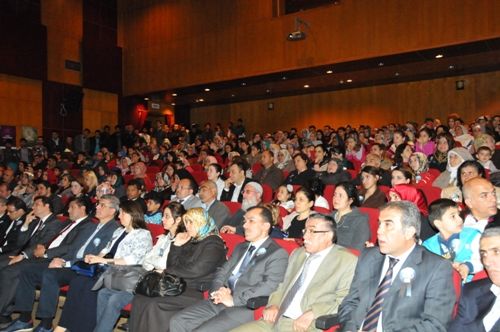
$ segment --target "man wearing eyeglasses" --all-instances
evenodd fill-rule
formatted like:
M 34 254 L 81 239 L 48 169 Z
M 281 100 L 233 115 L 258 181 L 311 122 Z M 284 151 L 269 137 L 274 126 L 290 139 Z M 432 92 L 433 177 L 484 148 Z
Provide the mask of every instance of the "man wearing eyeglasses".
M 307 219 L 304 231 L 304 246 L 294 251 L 290 257 L 284 281 L 270 297 L 261 320 L 249 323 L 232 330 L 240 332 L 271 331 L 307 331 L 314 328 L 316 317 L 337 312 L 337 308 L 348 293 L 354 273 L 357 260 L 356 256 L 343 247 L 335 244 L 336 240 L 336 223 L 330 215 L 314 214 Z

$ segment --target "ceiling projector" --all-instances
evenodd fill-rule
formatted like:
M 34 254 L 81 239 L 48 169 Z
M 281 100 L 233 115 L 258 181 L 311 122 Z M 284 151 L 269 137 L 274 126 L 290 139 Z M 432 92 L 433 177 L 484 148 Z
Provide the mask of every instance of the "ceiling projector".
M 299 31 L 295 31 L 288 34 L 287 39 L 289 41 L 298 41 L 303 40 L 307 37 L 306 36 L 305 32 L 298 30 Z

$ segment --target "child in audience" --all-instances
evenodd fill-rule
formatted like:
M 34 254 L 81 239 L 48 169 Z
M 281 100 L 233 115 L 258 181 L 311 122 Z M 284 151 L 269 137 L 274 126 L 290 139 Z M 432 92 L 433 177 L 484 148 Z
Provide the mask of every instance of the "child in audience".
M 491 160 L 493 152 L 489 147 L 485 146 L 482 146 L 478 148 L 476 155 L 477 160 L 481 163 L 484 168 L 490 171 L 490 173 L 493 173 L 498 171 L 494 164 Z
M 460 211 L 457 203 L 449 199 L 440 199 L 433 202 L 429 207 L 429 222 L 440 231 L 435 235 L 423 242 L 423 246 L 430 251 L 451 261 L 454 269 L 458 271 L 465 283 L 472 279 L 473 275 L 483 269 L 480 259 L 479 252 L 479 244 L 480 232 L 474 229 L 463 226 L 463 220 L 460 216 Z
M 161 207 L 163 203 L 163 200 L 160 195 L 156 192 L 152 191 L 146 195 L 146 199 L 147 211 L 144 218 L 147 223 L 161 225 L 162 223 L 162 216 Z
M 293 189 L 292 185 L 282 185 L 277 189 L 276 194 L 276 198 L 273 204 L 282 207 L 288 211 L 290 213 L 294 208 L 294 197 Z

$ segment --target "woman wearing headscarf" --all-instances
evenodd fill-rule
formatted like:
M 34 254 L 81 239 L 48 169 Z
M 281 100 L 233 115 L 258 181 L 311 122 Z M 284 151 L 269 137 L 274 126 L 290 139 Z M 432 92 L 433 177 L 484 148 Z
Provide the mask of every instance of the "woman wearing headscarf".
M 282 149 L 278 152 L 277 157 L 278 155 L 277 160 L 276 166 L 283 171 L 289 173 L 296 169 L 295 168 L 293 161 L 288 150 L 286 149 Z
M 448 162 L 446 171 L 442 172 L 434 181 L 431 186 L 442 188 L 443 189 L 449 186 L 456 186 L 457 182 L 457 174 L 459 166 L 466 160 L 473 160 L 472 156 L 466 148 L 462 147 L 454 148 L 448 152 L 448 156 L 447 158 Z
M 211 283 L 217 268 L 225 262 L 226 251 L 222 240 L 219 236 L 215 221 L 201 208 L 195 208 L 189 210 L 182 218 L 188 233 L 178 234 L 170 248 L 167 260 L 166 271 L 184 279 L 187 284 L 184 294 L 174 297 L 148 297 L 141 295 L 135 295 L 132 304 L 132 309 L 129 322 L 129 331 L 133 332 L 146 331 L 152 332 L 169 330 L 169 323 L 172 316 L 182 309 L 203 299 L 203 293 L 198 290 L 201 283 Z
M 449 151 L 455 147 L 455 141 L 450 133 L 442 133 L 437 135 L 436 140 L 436 149 L 433 155 L 429 157 L 429 168 L 436 169 L 443 173 L 446 170 L 447 164 L 447 156 Z
M 420 152 L 414 152 L 410 157 L 409 161 L 409 165 L 413 172 L 415 176 L 415 182 L 418 184 L 431 184 L 437 176 L 435 173 L 429 172 L 429 165 L 427 157 L 424 153 Z

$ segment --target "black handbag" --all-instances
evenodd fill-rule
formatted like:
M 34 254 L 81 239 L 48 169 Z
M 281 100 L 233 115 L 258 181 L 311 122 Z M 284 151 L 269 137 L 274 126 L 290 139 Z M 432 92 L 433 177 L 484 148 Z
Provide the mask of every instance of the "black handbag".
M 141 276 L 141 277 L 137 283 L 133 293 L 143 295 L 149 297 L 154 297 L 177 296 L 183 293 L 186 287 L 186 282 L 181 278 L 169 273 L 165 272 L 160 273 L 155 271 L 151 271 Z

